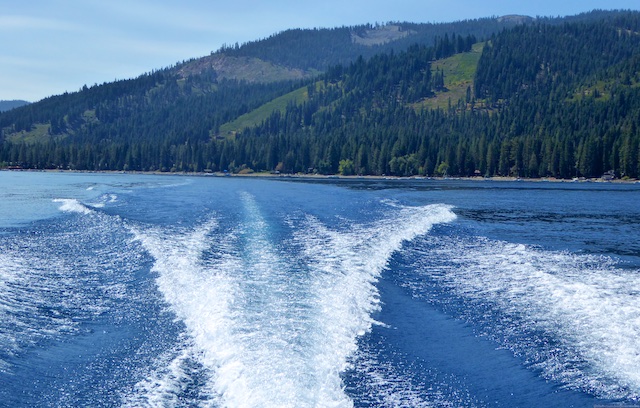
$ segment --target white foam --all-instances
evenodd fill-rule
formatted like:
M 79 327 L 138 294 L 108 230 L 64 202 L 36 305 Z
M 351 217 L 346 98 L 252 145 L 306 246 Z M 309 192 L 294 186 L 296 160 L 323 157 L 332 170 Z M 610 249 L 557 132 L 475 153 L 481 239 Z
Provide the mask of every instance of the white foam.
M 266 225 L 259 215 L 252 200 L 245 196 L 244 201 L 248 211 L 247 221 L 237 234 L 227 235 L 224 239 L 228 243 L 210 264 L 201 255 L 213 241 L 206 238 L 216 226 L 213 221 L 190 233 L 175 231 L 167 234 L 157 231 L 137 232 L 137 237 L 156 259 L 154 270 L 158 272 L 158 286 L 180 319 L 185 322 L 188 332 L 193 339 L 193 349 L 190 353 L 197 356 L 202 364 L 211 371 L 210 395 L 221 397 L 224 406 L 296 406 L 306 398 L 300 394 L 300 378 L 295 368 L 303 369 L 304 359 L 299 352 L 302 347 L 294 345 L 295 330 L 288 330 L 291 323 L 288 296 L 278 258 L 272 251 L 264 233 Z M 237 253 L 234 246 L 243 246 L 242 253 Z
M 166 351 L 156 358 L 153 371 L 135 385 L 133 394 L 123 396 L 122 407 L 172 407 L 179 406 L 181 402 L 185 404 L 184 397 L 181 401 L 181 394 L 194 383 L 192 362 L 197 361 L 197 357 L 193 355 L 194 348 L 187 339 L 182 338 L 177 349 Z M 203 402 L 207 400 L 206 396 L 198 395 L 199 402 L 198 406 L 204 406 Z
M 51 200 L 57 203 L 61 203 L 60 210 L 66 212 L 72 212 L 86 214 L 90 214 L 91 210 L 87 207 L 75 199 L 66 199 L 59 198 Z
M 230 317 L 229 306 L 232 302 L 233 288 L 233 281 L 223 274 L 208 270 L 200 263 L 202 252 L 207 248 L 208 242 L 206 236 L 216 225 L 215 220 L 190 233 L 179 231 L 162 232 L 154 229 L 143 231 L 133 228 L 135 237 L 155 259 L 153 270 L 158 273 L 157 284 L 165 299 L 171 306 L 178 318 L 184 322 L 193 341 L 195 349 L 187 352 L 193 355 L 198 355 L 209 369 L 214 370 L 217 365 L 223 365 L 225 360 L 225 350 L 229 348 L 224 343 L 229 337 Z M 173 388 L 172 384 L 165 383 L 157 386 L 163 393 Z M 218 266 L 219 270 L 234 269 L 233 265 L 224 266 L 226 260 L 222 260 Z M 172 380 L 170 376 L 149 380 L 153 382 Z M 227 258 L 228 263 L 233 264 L 233 259 Z
M 107 204 L 111 204 L 117 202 L 118 198 L 119 197 L 115 194 L 105 194 L 100 197 L 98 202 L 90 203 L 87 208 L 104 208 Z
M 465 407 L 472 408 L 477 406 L 477 401 L 455 376 L 441 374 L 431 367 L 412 367 L 413 362 L 406 360 L 400 364 L 380 361 L 377 356 L 380 350 L 370 349 L 365 344 L 362 350 L 358 350 L 354 368 L 360 380 L 358 384 L 359 390 L 358 394 L 360 405 L 376 407 L 401 408 L 456 407 Z M 415 374 L 408 372 L 408 367 L 419 373 L 419 378 L 415 378 Z
M 367 227 L 352 227 L 344 231 L 331 230 L 309 216 L 306 227 L 297 229 L 296 235 L 304 246 L 308 264 L 312 270 L 313 309 L 316 313 L 314 324 L 315 330 L 314 346 L 317 350 L 314 366 L 318 372 L 317 377 L 325 380 L 322 389 L 334 394 L 343 387 L 339 374 L 349 368 L 349 360 L 357 349 L 357 339 L 367 333 L 375 322 L 370 315 L 381 307 L 375 283 L 386 266 L 392 254 L 401 248 L 403 242 L 425 233 L 436 223 L 452 221 L 455 217 L 448 206 L 428 206 L 424 207 L 403 208 L 390 218 Z
M 344 392 L 341 374 L 349 365 L 348 361 L 357 348 L 357 338 L 367 332 L 374 322 L 370 314 L 380 306 L 374 283 L 393 252 L 399 249 L 403 241 L 427 232 L 434 223 L 451 221 L 455 217 L 448 207 L 436 206 L 396 210 L 394 218 L 366 227 L 353 227 L 340 232 L 328 229 L 311 216 L 295 228 L 294 241 L 284 249 L 270 236 L 268 223 L 264 219 L 254 198 L 243 193 L 244 221 L 235 232 L 221 235 L 214 220 L 192 231 L 178 230 L 134 229 L 135 236 L 156 260 L 153 269 L 158 275 L 158 286 L 178 318 L 184 322 L 193 341 L 193 350 L 189 351 L 211 372 L 210 395 L 218 398 L 221 406 L 267 406 L 290 407 L 321 406 L 352 406 L 352 402 Z M 303 247 L 303 254 L 291 254 L 293 247 Z
M 447 240 L 436 245 L 436 249 L 423 254 L 426 264 L 422 270 L 470 302 L 490 306 L 502 316 L 501 328 L 497 325 L 498 337 L 504 336 L 508 347 L 524 355 L 541 369 L 546 377 L 606 398 L 640 398 L 640 294 L 640 271 L 618 268 L 610 258 L 546 251 L 522 245 L 500 242 L 480 238 L 475 241 Z M 517 343 L 506 332 L 519 333 L 524 336 L 533 331 L 543 334 L 556 345 L 537 344 L 533 347 Z M 447 265 L 429 264 L 428 259 L 443 259 Z

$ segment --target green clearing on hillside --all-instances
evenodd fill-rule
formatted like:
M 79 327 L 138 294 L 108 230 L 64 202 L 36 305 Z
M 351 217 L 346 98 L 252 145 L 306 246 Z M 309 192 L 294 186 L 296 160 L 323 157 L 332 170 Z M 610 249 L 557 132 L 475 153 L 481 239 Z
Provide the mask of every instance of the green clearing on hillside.
M 431 68 L 434 74 L 438 69 L 443 71 L 446 91 L 437 93 L 435 97 L 426 99 L 414 105 L 415 109 L 427 108 L 432 109 L 441 108 L 445 109 L 451 104 L 455 104 L 462 98 L 463 100 L 466 96 L 468 86 L 473 92 L 473 81 L 479 60 L 482 54 L 485 42 L 474 44 L 471 52 L 457 54 L 451 57 L 434 62 Z
M 39 143 L 45 142 L 49 140 L 51 136 L 49 131 L 50 129 L 50 124 L 35 124 L 30 131 L 23 131 L 6 135 L 8 140 L 11 142 Z
M 7 140 L 14 143 L 23 142 L 31 144 L 38 143 L 44 143 L 51 140 L 53 138 L 59 140 L 75 132 L 68 130 L 65 133 L 56 135 L 51 134 L 51 123 L 40 123 L 38 124 L 34 124 L 29 131 L 23 131 L 11 133 L 9 129 L 5 129 Z M 96 124 L 100 123 L 96 115 L 95 109 L 91 110 L 86 110 L 81 116 L 83 125 L 90 124 Z M 65 115 L 65 123 L 69 118 Z
M 225 123 L 220 127 L 218 135 L 224 137 L 232 137 L 238 132 L 242 130 L 259 124 L 268 118 L 273 112 L 278 111 L 284 113 L 288 104 L 300 104 L 308 100 L 308 92 L 306 87 L 302 87 L 275 99 L 263 105 L 256 109 L 245 114 L 230 122 Z
M 588 83 L 576 90 L 573 95 L 567 98 L 567 102 L 579 102 L 586 98 L 592 98 L 595 100 L 605 102 L 611 99 L 613 89 L 624 87 L 629 88 L 640 88 L 640 81 L 628 77 L 624 78 L 616 76 L 616 77 Z

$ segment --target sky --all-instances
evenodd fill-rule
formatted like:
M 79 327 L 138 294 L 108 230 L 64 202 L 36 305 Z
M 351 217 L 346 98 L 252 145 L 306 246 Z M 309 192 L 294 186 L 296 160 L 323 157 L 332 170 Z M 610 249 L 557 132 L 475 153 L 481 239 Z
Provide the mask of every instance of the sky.
M 423 23 L 444 22 L 512 14 L 535 16 L 566 16 L 597 9 L 625 9 L 640 10 L 640 0 L 539 0 L 535 1 L 505 0 L 328 0 L 318 1 L 296 0 L 179 0 L 1 0 L 0 5 L 0 100 L 22 99 L 33 102 L 49 96 L 76 91 L 84 86 L 130 78 L 186 60 L 207 55 L 226 44 L 241 43 L 261 39 L 290 28 L 326 28 L 395 21 Z

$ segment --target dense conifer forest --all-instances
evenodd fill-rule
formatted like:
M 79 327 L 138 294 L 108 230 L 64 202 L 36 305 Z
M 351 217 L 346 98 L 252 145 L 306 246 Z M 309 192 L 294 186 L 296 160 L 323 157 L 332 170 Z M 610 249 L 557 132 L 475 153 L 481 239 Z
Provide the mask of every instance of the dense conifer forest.
M 640 167 L 640 12 L 594 12 L 562 19 L 485 19 L 441 25 L 395 24 L 388 41 L 365 46 L 359 39 L 390 26 L 369 26 L 316 30 L 292 30 L 241 46 L 225 46 L 214 55 L 260 58 L 275 64 L 319 72 L 316 76 L 280 82 L 239 81 L 220 77 L 212 66 L 184 73 L 189 61 L 128 80 L 83 87 L 77 92 L 55 96 L 0 114 L 0 167 L 45 169 L 228 172 L 277 171 L 284 173 L 303 173 L 413 176 L 418 175 L 545 177 L 599 177 L 612 170 L 618 177 L 639 178 Z M 442 63 L 471 54 L 479 50 L 461 96 L 453 91 L 451 76 Z

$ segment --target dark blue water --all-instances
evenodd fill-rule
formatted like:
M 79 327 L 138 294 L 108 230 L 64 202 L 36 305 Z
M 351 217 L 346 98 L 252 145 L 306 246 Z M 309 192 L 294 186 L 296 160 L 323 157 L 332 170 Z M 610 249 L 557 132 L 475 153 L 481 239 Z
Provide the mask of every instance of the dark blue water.
M 640 184 L 401 180 L 279 180 L 207 177 L 0 172 L 0 406 L 13 407 L 223 407 L 350 407 L 588 407 L 611 404 L 637 404 L 640 395 Z

